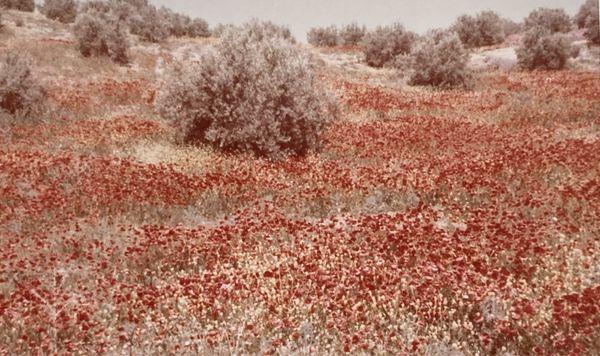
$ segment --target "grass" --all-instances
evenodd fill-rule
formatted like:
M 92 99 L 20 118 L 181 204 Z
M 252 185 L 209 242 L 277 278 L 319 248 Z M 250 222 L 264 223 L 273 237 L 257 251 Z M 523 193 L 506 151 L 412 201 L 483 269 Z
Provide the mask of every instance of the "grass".
M 6 33 L 5 48 L 27 48 L 35 58 L 58 111 L 42 122 L 5 125 L 0 151 L 0 354 L 39 353 L 150 353 L 413 354 L 442 355 L 554 353 L 592 354 L 600 350 L 596 301 L 600 291 L 598 151 L 599 71 L 574 70 L 555 72 L 481 72 L 472 91 L 444 91 L 405 87 L 386 72 L 321 63 L 321 79 L 340 94 L 344 114 L 324 135 L 324 150 L 276 163 L 246 155 L 229 155 L 207 148 L 176 144 L 173 129 L 154 114 L 152 103 L 158 57 L 168 64 L 177 48 L 186 48 L 188 40 L 170 41 L 155 48 L 141 43 L 132 50 L 133 65 L 124 69 L 104 60 L 79 58 L 72 44 L 49 41 L 33 46 L 37 31 L 23 38 L 18 30 Z M 28 13 L 25 20 L 58 33 L 66 29 Z M 204 39 L 190 46 L 205 46 Z

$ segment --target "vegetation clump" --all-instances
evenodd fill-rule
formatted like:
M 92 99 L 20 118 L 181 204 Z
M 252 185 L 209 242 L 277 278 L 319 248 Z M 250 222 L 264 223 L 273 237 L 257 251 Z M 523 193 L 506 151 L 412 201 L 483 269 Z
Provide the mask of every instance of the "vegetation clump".
M 17 52 L 10 52 L 0 60 L 0 113 L 16 118 L 29 118 L 34 115 L 42 113 L 44 106 L 46 95 L 44 88 L 40 85 L 39 80 L 34 74 L 33 69 L 33 64 L 31 58 L 24 54 Z
M 334 26 L 328 27 L 321 27 L 313 28 L 308 32 L 307 39 L 308 43 L 314 46 L 319 47 L 334 47 L 338 45 L 339 41 L 339 33 L 338 29 Z
M 12 9 L 22 11 L 29 12 L 33 12 L 35 9 L 35 4 L 34 0 L 0 0 L 0 8 Z
M 176 66 L 158 96 L 157 107 L 162 116 L 170 120 L 181 130 L 184 140 L 190 142 L 203 142 L 225 151 L 248 152 L 271 158 L 278 158 L 288 155 L 301 155 L 320 146 L 320 133 L 336 116 L 336 105 L 331 96 L 317 83 L 311 58 L 294 44 L 273 24 L 254 22 L 226 31 L 213 50 L 203 54 L 202 59 L 195 64 Z
M 433 31 L 415 47 L 410 56 L 408 56 L 409 84 L 414 85 L 424 85 L 444 88 L 467 87 L 471 76 L 467 67 L 469 56 L 457 34 L 446 31 Z
M 56 20 L 63 23 L 70 23 L 74 22 L 78 12 L 77 4 L 75 0 L 45 0 L 44 5 L 40 9 L 43 14 L 50 19 Z
M 585 29 L 584 35 L 589 42 L 593 44 L 600 44 L 600 35 L 599 4 L 597 0 L 587 0 L 581 7 L 578 13 L 575 17 L 575 22 L 578 28 Z
M 128 63 L 127 51 L 129 47 L 129 44 L 124 24 L 110 12 L 101 12 L 93 10 L 81 14 L 77 17 L 74 28 L 74 34 L 76 38 L 78 49 L 84 57 L 97 56 L 107 56 L 117 63 L 122 64 Z
M 414 33 L 408 31 L 400 24 L 395 24 L 391 26 L 380 27 L 373 31 L 366 34 L 363 40 L 363 49 L 365 56 L 366 63 L 370 66 L 375 67 L 381 67 L 393 63 L 397 56 L 409 54 L 417 37 Z
M 562 9 L 538 8 L 530 13 L 524 20 L 524 26 L 527 31 L 537 27 L 545 28 L 552 33 L 558 33 L 556 32 L 566 33 L 571 30 L 571 20 L 567 13 Z
M 536 27 L 529 30 L 524 37 L 521 45 L 517 50 L 517 57 L 520 67 L 527 70 L 542 69 L 556 70 L 563 69 L 572 53 L 570 45 L 564 36 L 558 33 L 553 33 L 545 27 Z
M 465 47 L 472 48 L 495 45 L 503 42 L 505 38 L 504 27 L 504 22 L 495 12 L 489 11 L 484 11 L 475 16 L 465 15 L 459 17 L 453 27 Z
M 356 45 L 360 44 L 367 32 L 366 27 L 356 24 L 358 23 L 353 23 L 343 27 L 339 33 L 340 37 L 341 44 L 346 45 Z

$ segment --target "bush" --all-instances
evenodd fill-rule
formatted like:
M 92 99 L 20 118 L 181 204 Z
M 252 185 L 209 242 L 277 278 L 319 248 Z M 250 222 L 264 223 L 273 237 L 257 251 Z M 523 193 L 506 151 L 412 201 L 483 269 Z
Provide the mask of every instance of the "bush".
M 191 37 L 210 37 L 211 34 L 208 23 L 204 20 L 199 18 L 195 18 L 188 24 L 187 29 L 187 35 Z
M 255 40 L 260 41 L 267 38 L 277 38 L 293 43 L 297 42 L 294 37 L 293 37 L 289 28 L 275 24 L 269 21 L 258 21 L 254 20 L 244 28 L 242 32 L 247 32 L 247 35 L 251 38 Z
M 73 0 L 45 0 L 44 4 L 41 8 L 41 12 L 47 17 L 51 19 L 59 21 L 63 23 L 73 23 L 77 15 L 77 3 Z
M 502 21 L 502 25 L 505 36 L 508 36 L 513 35 L 519 33 L 523 31 L 523 24 L 519 23 L 516 22 L 510 19 L 505 18 L 500 21 Z
M 319 147 L 319 134 L 335 116 L 336 108 L 330 96 L 317 84 L 311 59 L 287 40 L 268 30 L 269 25 L 252 22 L 239 28 L 225 32 L 213 50 L 203 54 L 202 59 L 193 65 L 178 65 L 167 79 L 157 98 L 157 109 L 162 116 L 172 121 L 181 131 L 185 140 L 189 142 L 205 142 L 223 150 L 236 152 L 245 151 L 272 158 L 279 158 L 288 154 L 305 154 L 308 150 Z
M 74 30 L 74 34 L 77 40 L 79 49 L 83 56 L 87 57 L 92 56 L 107 56 L 117 63 L 124 64 L 128 62 L 127 52 L 129 45 L 127 38 L 127 34 L 123 27 L 122 23 L 110 13 L 102 13 L 95 11 L 79 14 L 75 23 Z
M 363 50 L 365 54 L 367 65 L 374 67 L 382 67 L 385 65 L 393 63 L 397 56 L 409 53 L 415 41 L 416 37 L 414 33 L 406 31 L 403 26 L 399 24 L 390 26 L 380 27 L 366 35 L 363 40 Z
M 469 57 L 460 39 L 456 33 L 444 31 L 434 31 L 419 43 L 409 57 L 409 84 L 414 85 L 426 85 L 444 88 L 465 87 L 468 85 L 471 75 L 467 68 Z
M 307 39 L 308 43 L 314 46 L 319 47 L 333 47 L 337 45 L 339 41 L 339 35 L 338 30 L 335 26 L 331 26 L 326 28 L 313 28 L 309 31 L 307 35 Z
M 562 9 L 538 8 L 530 13 L 525 19 L 524 22 L 525 29 L 528 30 L 538 27 L 546 28 L 548 30 L 552 33 L 561 32 L 566 33 L 571 30 L 571 23 L 570 18 L 564 10 Z
M 192 20 L 190 17 L 177 13 L 175 13 L 170 10 L 163 7 L 159 11 L 160 15 L 167 26 L 168 32 L 171 36 L 178 37 L 188 36 L 191 37 L 209 37 L 210 35 L 209 27 L 207 22 L 201 19 L 196 19 Z
M 597 17 L 599 9 L 598 4 L 598 0 L 587 0 L 580 8 L 577 14 L 575 15 L 574 20 L 575 23 L 579 29 L 586 28 L 587 22 L 589 17 L 595 14 Z
M 595 4 L 595 8 L 587 18 L 585 24 L 585 31 L 584 35 L 591 43 L 596 44 L 600 44 L 600 28 L 599 9 L 597 1 Z
M 45 103 L 46 94 L 43 88 L 39 84 L 38 79 L 33 75 L 32 68 L 33 68 L 31 59 L 25 55 L 17 52 L 9 52 L 0 63 L 0 112 L 7 114 L 13 117 L 30 117 L 41 113 Z
M 226 24 L 218 23 L 213 29 L 211 35 L 218 38 L 220 37 L 226 32 L 229 30 L 233 29 L 236 27 L 232 24 Z
M 340 33 L 340 37 L 342 44 L 347 45 L 356 45 L 360 43 L 366 34 L 366 26 L 360 26 L 355 23 L 343 27 Z
M 140 36 L 143 40 L 156 43 L 166 39 L 169 35 L 169 24 L 154 6 L 149 5 L 139 9 L 137 14 L 134 15 L 129 18 L 129 24 L 131 33 Z
M 35 4 L 34 0 L 0 0 L 0 7 L 3 7 L 7 9 L 12 9 L 22 11 L 33 12 L 35 8 Z
M 464 46 L 471 48 L 495 45 L 503 42 L 505 37 L 503 25 L 504 25 L 503 20 L 495 13 L 491 11 L 485 11 L 474 16 L 464 15 L 459 17 L 453 28 L 457 33 Z
M 570 55 L 571 51 L 570 46 L 566 39 L 560 34 L 554 34 L 545 27 L 537 27 L 531 29 L 525 34 L 522 44 L 517 50 L 517 54 L 518 62 L 521 68 L 530 70 L 537 69 L 551 69 L 555 70 L 564 68 Z

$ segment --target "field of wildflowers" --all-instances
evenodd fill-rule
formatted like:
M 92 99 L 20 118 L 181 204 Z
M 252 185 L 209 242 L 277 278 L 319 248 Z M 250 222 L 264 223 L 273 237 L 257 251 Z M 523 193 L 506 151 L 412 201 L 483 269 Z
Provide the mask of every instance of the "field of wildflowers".
M 599 71 L 525 72 L 490 71 L 479 76 L 474 90 L 439 91 L 422 88 L 399 89 L 360 82 L 324 67 L 320 79 L 339 94 L 343 109 L 342 118 L 325 132 L 323 152 L 276 162 L 244 155 L 229 155 L 206 148 L 169 146 L 172 129 L 153 114 L 154 83 L 123 74 L 77 81 L 54 76 L 48 94 L 61 115 L 41 123 L 22 123 L 0 127 L 0 354 L 92 354 L 96 353 L 169 354 L 289 353 L 462 354 L 593 354 L 600 350 L 600 175 L 600 75 Z M 167 151 L 148 164 L 137 148 L 162 145 Z M 55 44 L 72 51 L 73 43 L 62 41 Z

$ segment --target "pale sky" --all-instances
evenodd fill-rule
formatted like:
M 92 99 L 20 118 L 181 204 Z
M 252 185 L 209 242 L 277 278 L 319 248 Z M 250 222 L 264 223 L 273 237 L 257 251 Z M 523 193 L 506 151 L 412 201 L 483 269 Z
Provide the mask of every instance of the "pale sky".
M 575 14 L 584 0 L 149 0 L 155 5 L 160 6 L 164 5 L 174 10 L 191 16 L 204 18 L 212 26 L 221 23 L 231 23 L 240 24 L 253 18 L 257 18 L 288 26 L 299 40 L 305 41 L 307 31 L 314 26 L 342 25 L 355 21 L 371 28 L 380 25 L 390 24 L 396 21 L 403 23 L 410 30 L 422 33 L 431 28 L 446 27 L 454 22 L 455 18 L 462 14 L 473 14 L 483 10 L 493 10 L 505 17 L 520 21 L 532 10 L 540 6 L 564 8 L 570 15 Z

